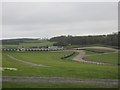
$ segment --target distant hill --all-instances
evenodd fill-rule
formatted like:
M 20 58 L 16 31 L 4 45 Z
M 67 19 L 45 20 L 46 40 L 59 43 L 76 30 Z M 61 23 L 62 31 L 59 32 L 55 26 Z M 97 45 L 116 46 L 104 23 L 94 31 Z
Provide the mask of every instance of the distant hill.
M 30 46 L 29 44 L 33 45 L 32 44 L 37 46 L 38 45 L 47 45 L 62 46 L 70 46 L 81 45 L 85 46 L 83 45 L 96 45 L 94 44 L 102 45 L 106 45 L 114 47 L 119 48 L 118 45 L 119 47 L 118 43 L 119 44 L 118 42 L 120 42 L 120 39 L 118 39 L 120 36 L 120 32 L 118 32 L 114 33 L 105 35 L 96 35 L 80 36 L 70 36 L 72 35 L 65 36 L 61 36 L 55 37 L 48 39 L 38 39 L 26 38 L 14 39 L 10 39 L 2 40 L 2 44 L 5 45 L 17 45 Z M 41 43 L 42 42 L 46 42 L 42 44 L 38 44 L 36 43 Z
M 39 39 L 26 38 L 21 38 L 19 39 L 9 39 L 1 40 L 3 45 L 6 44 L 11 44 L 18 45 L 20 43 L 29 43 L 27 42 L 36 43 L 46 41 L 48 40 L 42 39 L 41 40 Z
M 118 42 L 120 42 L 120 40 L 118 39 L 120 36 L 120 32 L 115 33 L 106 35 L 95 35 L 81 36 L 69 36 L 71 35 L 65 36 L 60 36 L 51 38 L 50 41 L 54 42 L 58 42 L 53 45 L 61 46 L 65 46 L 78 45 L 90 45 L 97 44 L 101 45 L 99 44 L 103 45 L 107 45 L 111 46 L 118 47 Z

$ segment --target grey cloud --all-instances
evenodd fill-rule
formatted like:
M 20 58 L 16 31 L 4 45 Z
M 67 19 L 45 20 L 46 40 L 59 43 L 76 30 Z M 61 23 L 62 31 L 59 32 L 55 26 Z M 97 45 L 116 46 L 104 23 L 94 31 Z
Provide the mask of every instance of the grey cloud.
M 112 3 L 4 3 L 3 6 L 3 24 L 15 24 L 20 23 L 18 24 L 23 24 L 43 23 L 52 23 L 70 21 L 78 21 L 93 20 L 116 19 L 117 13 L 117 2 L 116 4 Z M 108 15 L 105 15 L 106 14 Z
M 3 32 L 3 37 L 7 38 L 12 37 L 51 37 L 57 35 L 62 35 L 67 34 L 76 35 L 95 34 L 109 33 L 110 32 L 117 31 L 117 7 L 117 3 L 110 2 L 108 3 L 103 2 L 101 3 L 89 2 L 91 3 L 47 3 L 23 2 L 19 3 L 21 2 L 15 3 L 17 2 L 12 3 L 8 2 L 7 3 L 3 3 Z

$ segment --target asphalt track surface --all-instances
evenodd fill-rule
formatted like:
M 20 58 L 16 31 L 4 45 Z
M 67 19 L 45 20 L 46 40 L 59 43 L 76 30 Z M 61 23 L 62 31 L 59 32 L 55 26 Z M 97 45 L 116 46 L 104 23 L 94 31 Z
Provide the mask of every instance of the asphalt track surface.
M 116 86 L 117 88 L 118 84 L 118 80 L 116 79 L 79 79 L 71 78 L 57 77 L 37 77 L 33 76 L 35 77 L 20 76 L 2 76 L 2 81 L 5 82 L 19 82 L 23 83 L 21 82 L 28 83 L 26 82 L 37 83 L 72 83 L 83 84 L 98 85 L 107 85 Z

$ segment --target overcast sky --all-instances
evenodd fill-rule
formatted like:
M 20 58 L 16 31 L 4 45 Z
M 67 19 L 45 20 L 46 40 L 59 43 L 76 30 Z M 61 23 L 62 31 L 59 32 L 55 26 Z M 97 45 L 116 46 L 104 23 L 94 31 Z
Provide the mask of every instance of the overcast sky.
M 54 36 L 67 35 L 77 35 L 81 36 L 86 35 L 107 34 L 108 33 L 117 32 L 118 28 L 117 21 L 118 23 L 118 3 L 116 2 L 91 2 L 65 2 L 60 3 L 59 1 L 58 3 L 52 2 L 45 2 L 47 3 L 39 2 L 4 2 L 2 5 L 2 15 L 3 23 L 2 21 L 3 31 L 3 38 L 15 38 L 30 37 L 35 38 L 33 37 L 46 38 L 50 38 Z

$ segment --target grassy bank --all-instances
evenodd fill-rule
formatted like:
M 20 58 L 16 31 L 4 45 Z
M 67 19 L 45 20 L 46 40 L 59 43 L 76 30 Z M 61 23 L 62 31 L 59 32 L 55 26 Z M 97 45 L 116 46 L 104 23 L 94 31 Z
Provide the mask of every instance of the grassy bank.
M 103 53 L 99 53 L 91 51 L 86 50 L 86 55 L 89 55 L 84 58 L 87 60 L 94 61 L 107 63 L 114 64 L 119 64 L 118 59 L 118 52 L 114 53 L 109 52 L 105 54 Z
M 100 78 L 118 78 L 118 66 L 101 65 L 89 64 L 77 62 L 70 60 L 64 60 L 60 58 L 68 53 L 68 55 L 73 52 L 9 52 L 4 52 L 3 55 L 3 67 L 11 67 L 19 69 L 17 71 L 13 71 L 5 70 L 3 73 L 3 75 L 22 76 L 54 76 L 78 78 L 82 78 L 84 79 L 91 78 L 89 79 Z M 14 56 L 14 57 L 22 60 L 27 61 L 34 63 L 41 64 L 49 66 L 50 67 L 39 66 L 41 67 L 34 67 L 17 61 L 13 60 L 6 55 L 8 54 Z

